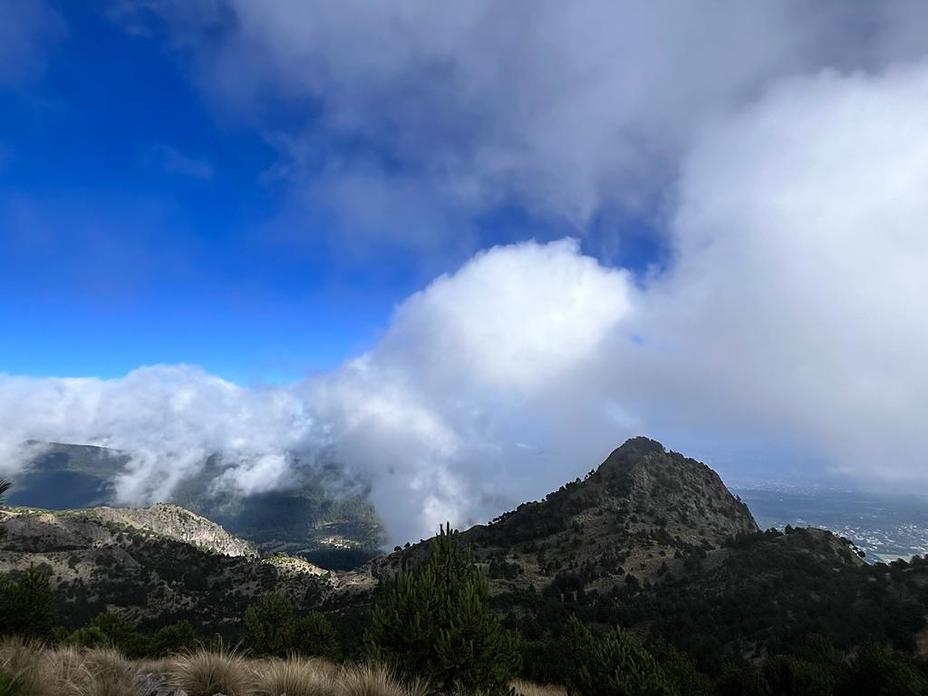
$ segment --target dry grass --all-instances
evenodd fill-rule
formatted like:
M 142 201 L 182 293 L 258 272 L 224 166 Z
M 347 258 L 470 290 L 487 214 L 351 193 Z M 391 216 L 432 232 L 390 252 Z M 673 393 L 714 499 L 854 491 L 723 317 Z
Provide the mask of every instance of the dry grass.
M 428 690 L 424 683 L 417 681 L 411 684 L 404 684 L 397 679 L 393 672 L 382 666 L 368 664 L 359 666 L 348 667 L 342 670 L 338 682 L 338 696 L 427 696 Z
M 169 683 L 187 692 L 189 696 L 212 696 L 219 693 L 229 696 L 250 696 L 255 693 L 255 675 L 245 659 L 233 651 L 220 650 L 216 651 L 208 651 L 203 648 L 175 657 L 169 671 Z
M 136 670 L 115 650 L 83 650 L 72 647 L 44 648 L 41 644 L 26 642 L 16 639 L 9 639 L 0 643 L 0 668 L 22 679 L 30 696 L 137 696 L 134 680 Z
M 23 680 L 26 684 L 30 685 L 36 682 L 38 674 L 38 657 L 42 649 L 41 644 L 23 640 L 19 638 L 14 637 L 5 639 L 0 644 L 0 669 Z
M 253 665 L 256 675 L 257 693 L 263 696 L 338 696 L 338 668 L 323 660 L 292 657 L 286 660 L 273 660 Z
M 49 648 L 37 643 L 14 639 L 0 640 L 0 669 L 23 680 L 29 696 L 139 696 L 135 680 L 139 674 L 154 674 L 191 696 L 212 696 L 217 693 L 233 696 L 425 696 L 429 691 L 423 682 L 404 684 L 389 669 L 376 665 L 337 666 L 325 660 L 294 657 L 287 659 L 246 659 L 232 651 L 207 651 L 202 649 L 164 659 L 129 662 L 118 651 L 111 649 L 82 649 L 68 646 Z M 517 696 L 566 696 L 563 688 L 516 681 L 512 684 Z
M 563 687 L 554 685 L 541 685 L 519 680 L 512 682 L 512 686 L 518 696 L 566 696 L 566 691 Z

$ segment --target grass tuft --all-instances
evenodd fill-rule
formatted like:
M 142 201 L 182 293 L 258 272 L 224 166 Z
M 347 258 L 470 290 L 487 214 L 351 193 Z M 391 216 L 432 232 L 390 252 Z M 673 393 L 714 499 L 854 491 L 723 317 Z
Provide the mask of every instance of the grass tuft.
M 567 692 L 563 687 L 554 685 L 541 685 L 516 679 L 512 684 L 516 696 L 566 696 Z
M 227 696 L 250 696 L 254 693 L 254 674 L 244 659 L 233 651 L 220 650 L 213 652 L 202 648 L 174 658 L 169 679 L 171 684 L 186 691 L 189 696 L 213 696 L 219 692 Z
M 369 664 L 344 669 L 340 675 L 339 684 L 340 688 L 339 696 L 425 696 L 429 693 L 426 685 L 418 680 L 410 684 L 404 684 L 398 680 L 392 671 L 382 666 Z
M 302 658 L 294 656 L 286 660 L 273 660 L 257 666 L 257 693 L 263 696 L 339 696 L 337 680 L 338 670 L 334 665 L 323 660 Z

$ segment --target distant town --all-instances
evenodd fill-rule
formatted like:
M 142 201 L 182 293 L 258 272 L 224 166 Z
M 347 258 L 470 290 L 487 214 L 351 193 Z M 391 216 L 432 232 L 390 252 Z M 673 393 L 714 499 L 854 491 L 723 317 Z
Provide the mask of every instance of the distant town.
M 749 506 L 761 528 L 784 528 L 787 524 L 794 527 L 815 526 L 824 527 L 848 539 L 866 553 L 866 560 L 871 563 L 888 562 L 901 558 L 906 560 L 928 554 L 928 499 L 916 496 L 872 493 L 816 487 L 801 490 L 793 486 L 772 483 L 732 488 Z

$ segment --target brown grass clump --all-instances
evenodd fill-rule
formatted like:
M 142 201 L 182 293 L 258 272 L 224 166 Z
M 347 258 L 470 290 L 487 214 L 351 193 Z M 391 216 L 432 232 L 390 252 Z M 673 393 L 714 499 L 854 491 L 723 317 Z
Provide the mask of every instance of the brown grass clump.
M 111 648 L 89 650 L 84 653 L 84 665 L 91 675 L 91 681 L 81 690 L 81 696 L 137 696 L 137 689 L 135 685 L 135 679 L 138 673 L 137 669 L 128 662 L 119 651 Z
M 563 687 L 554 685 L 541 685 L 519 680 L 512 682 L 512 686 L 517 696 L 566 696 L 567 692 Z
M 344 669 L 339 677 L 339 696 L 424 696 L 428 695 L 428 690 L 424 684 L 418 680 L 410 684 L 405 685 L 399 681 L 391 670 L 381 666 L 368 664 Z
M 286 660 L 271 660 L 255 666 L 257 677 L 257 693 L 263 696 L 338 696 L 337 683 L 338 669 L 333 665 L 323 660 L 293 656 Z
M 15 638 L 4 640 L 0 646 L 0 668 L 20 678 L 31 696 L 138 696 L 134 684 L 135 671 L 116 650 L 83 650 L 73 647 L 44 648 L 41 644 L 28 642 Z
M 251 696 L 254 692 L 254 674 L 244 659 L 233 651 L 208 651 L 202 648 L 195 651 L 175 657 L 169 675 L 169 682 L 174 686 L 185 690 L 189 696 L 211 696 L 220 693 L 230 696 Z
M 9 674 L 22 680 L 29 688 L 36 683 L 39 667 L 39 660 L 43 646 L 39 643 L 24 640 L 18 637 L 11 637 L 0 640 L 0 668 Z
M 175 665 L 175 657 L 163 657 L 154 659 L 143 659 L 135 662 L 139 672 L 146 674 L 153 674 L 159 676 L 165 676 L 169 675 Z
M 93 679 L 85 663 L 83 653 L 76 647 L 60 647 L 43 651 L 39 657 L 38 666 L 33 685 L 35 696 L 82 696 L 82 691 L 86 689 Z

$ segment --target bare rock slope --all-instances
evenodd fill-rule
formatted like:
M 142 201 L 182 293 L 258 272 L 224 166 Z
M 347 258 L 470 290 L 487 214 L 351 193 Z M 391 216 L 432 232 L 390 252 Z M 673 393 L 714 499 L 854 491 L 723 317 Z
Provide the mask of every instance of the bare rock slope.
M 304 560 L 277 555 L 261 558 L 250 543 L 234 537 L 217 524 L 175 505 L 158 504 L 140 509 L 96 508 L 56 511 L 27 508 L 0 508 L 0 522 L 6 533 L 0 541 L 0 572 L 21 571 L 33 566 L 47 566 L 57 595 L 70 607 L 60 613 L 78 624 L 101 610 L 116 609 L 132 620 L 140 622 L 161 617 L 191 617 L 214 628 L 239 620 L 245 607 L 256 598 L 274 590 L 284 592 L 297 606 L 315 602 L 334 582 L 328 573 Z

